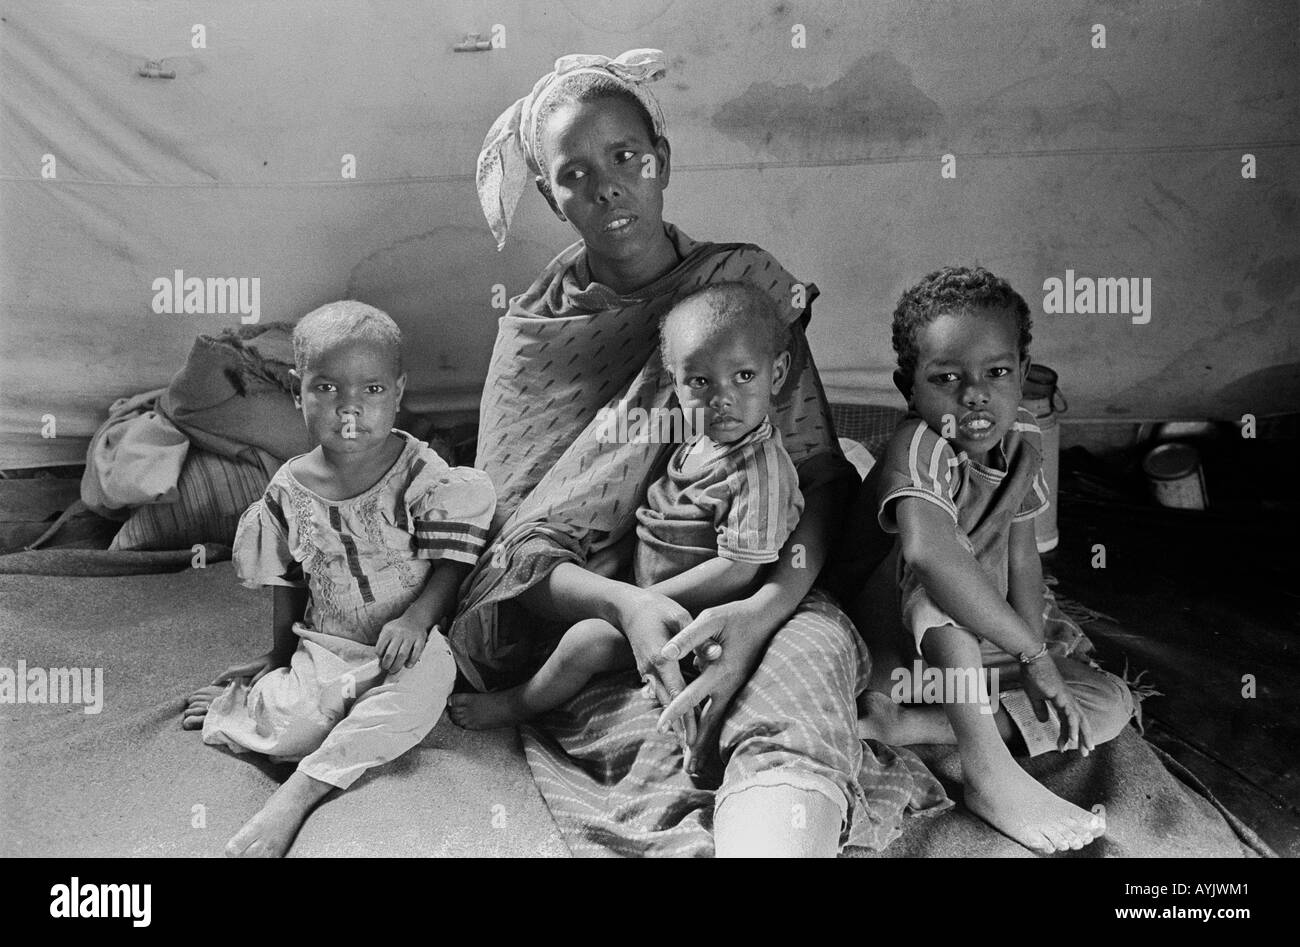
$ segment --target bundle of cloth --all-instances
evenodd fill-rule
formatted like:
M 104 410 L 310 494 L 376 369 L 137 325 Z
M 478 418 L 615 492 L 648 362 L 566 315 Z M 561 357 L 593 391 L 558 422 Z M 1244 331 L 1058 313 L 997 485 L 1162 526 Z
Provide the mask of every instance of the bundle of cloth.
M 292 322 L 231 327 L 214 336 L 198 336 L 186 362 L 167 386 L 117 400 L 88 447 L 79 503 L 73 504 L 27 551 L 0 557 L 0 573 L 117 575 L 179 568 L 189 564 L 195 544 L 205 545 L 208 559 L 225 558 L 240 513 L 260 495 L 272 475 L 287 458 L 309 450 L 306 431 L 292 399 Z M 35 549 L 56 536 L 67 521 L 87 511 L 122 524 L 107 550 L 78 548 Z
M 111 406 L 108 419 L 96 433 L 88 450 L 81 497 L 88 509 L 111 518 L 125 518 L 122 512 L 150 504 L 177 502 L 182 469 L 191 447 L 263 469 L 308 449 L 305 430 L 293 404 L 290 370 L 293 366 L 292 323 L 280 322 L 229 328 L 215 336 L 199 336 L 186 362 L 166 387 L 119 400 Z

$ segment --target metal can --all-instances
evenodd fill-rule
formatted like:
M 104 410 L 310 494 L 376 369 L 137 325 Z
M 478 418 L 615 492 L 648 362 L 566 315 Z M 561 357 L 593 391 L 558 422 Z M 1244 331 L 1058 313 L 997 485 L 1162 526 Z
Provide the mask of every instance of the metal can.
M 1207 509 L 1207 493 L 1203 471 L 1197 451 L 1186 443 L 1170 442 L 1156 446 L 1145 456 L 1142 465 L 1154 498 L 1159 505 L 1172 508 L 1202 510 Z
M 1041 554 L 1050 551 L 1059 544 L 1057 512 L 1058 499 L 1060 430 L 1058 424 L 1058 412 L 1065 409 L 1065 403 L 1057 386 L 1058 377 L 1056 372 L 1044 365 L 1032 364 L 1023 383 L 1021 404 L 1035 415 L 1041 434 L 1043 471 L 1049 488 L 1049 508 L 1034 519 L 1037 549 Z M 1056 404 L 1058 397 L 1062 400 L 1059 410 Z

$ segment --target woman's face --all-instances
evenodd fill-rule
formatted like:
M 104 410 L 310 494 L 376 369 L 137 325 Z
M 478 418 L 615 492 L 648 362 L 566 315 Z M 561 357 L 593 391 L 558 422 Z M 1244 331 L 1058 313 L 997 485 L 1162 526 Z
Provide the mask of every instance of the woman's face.
M 652 255 L 665 239 L 662 220 L 663 192 L 669 178 L 669 150 L 666 138 L 652 141 L 643 118 L 632 104 L 617 97 L 564 105 L 550 115 L 542 131 L 541 144 L 552 208 L 573 224 L 585 242 L 589 256 L 613 264 L 628 264 Z

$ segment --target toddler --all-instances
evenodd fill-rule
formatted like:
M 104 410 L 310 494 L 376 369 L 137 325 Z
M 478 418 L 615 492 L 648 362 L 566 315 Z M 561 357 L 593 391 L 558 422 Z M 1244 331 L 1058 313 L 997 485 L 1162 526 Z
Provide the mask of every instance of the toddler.
M 773 399 L 785 382 L 790 365 L 786 329 L 770 295 L 747 283 L 717 283 L 684 298 L 664 317 L 661 327 L 661 353 L 689 427 L 703 426 L 672 452 L 665 473 L 650 486 L 645 502 L 638 510 L 633 570 L 636 583 L 671 598 L 692 613 L 747 595 L 762 566 L 775 561 L 804 508 L 796 470 L 769 418 Z M 474 729 L 511 725 L 561 705 L 579 692 L 595 674 L 635 667 L 631 649 L 620 630 L 603 619 L 589 619 L 569 628 L 537 674 L 523 685 L 496 693 L 452 695 L 449 712 L 456 723 Z
M 496 495 L 488 476 L 470 468 L 450 468 L 431 448 L 392 426 L 405 386 L 399 328 L 383 312 L 353 300 L 328 304 L 304 316 L 293 333 L 299 405 L 316 448 L 285 463 L 240 520 L 232 556 L 243 584 L 275 589 L 272 650 L 250 662 L 231 667 L 189 698 L 182 726 L 202 730 L 203 742 L 299 763 L 294 773 L 226 845 L 231 856 L 283 856 L 310 810 L 332 789 L 346 789 L 366 770 L 397 758 L 420 742 L 439 720 L 457 671 L 448 644 L 436 626 L 453 613 L 458 586 L 485 546 Z

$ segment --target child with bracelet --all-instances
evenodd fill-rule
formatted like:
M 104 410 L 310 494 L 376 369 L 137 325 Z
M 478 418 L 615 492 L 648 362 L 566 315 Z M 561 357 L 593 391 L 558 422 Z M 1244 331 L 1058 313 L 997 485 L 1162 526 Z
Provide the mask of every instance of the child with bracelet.
M 893 317 L 893 342 L 899 361 L 893 379 L 910 407 L 878 467 L 862 488 L 872 494 L 856 504 L 876 521 L 859 525 L 897 534 L 898 584 L 904 632 L 944 684 L 941 706 L 914 705 L 868 690 L 859 734 L 891 744 L 956 743 L 960 753 L 967 807 L 1006 835 L 1041 853 L 1080 848 L 1105 833 L 1104 813 L 1087 811 L 1053 794 L 1018 766 L 1010 749 L 1023 746 L 1031 756 L 1076 748 L 1084 755 L 1117 735 L 1133 713 L 1132 697 L 1123 681 L 1081 661 L 1049 653 L 1043 631 L 1043 582 L 1032 520 L 1048 506 L 1040 432 L 1031 413 L 1020 407 L 1022 381 L 1029 367 L 1030 317 L 1026 301 L 1003 280 L 980 268 L 950 267 L 934 272 L 904 294 Z M 983 677 L 993 688 L 959 686 Z

